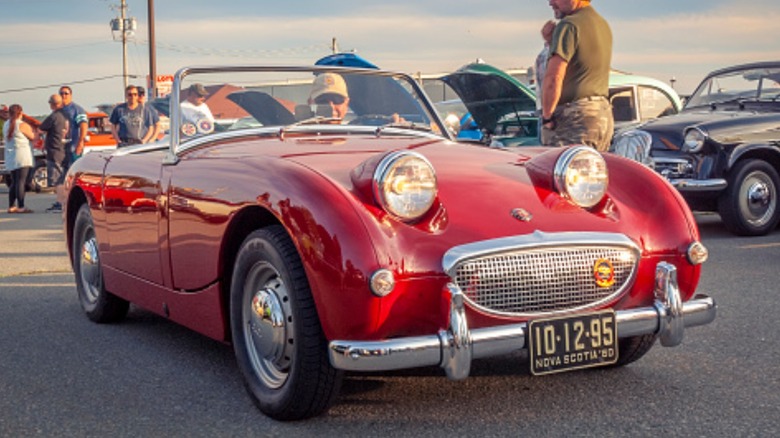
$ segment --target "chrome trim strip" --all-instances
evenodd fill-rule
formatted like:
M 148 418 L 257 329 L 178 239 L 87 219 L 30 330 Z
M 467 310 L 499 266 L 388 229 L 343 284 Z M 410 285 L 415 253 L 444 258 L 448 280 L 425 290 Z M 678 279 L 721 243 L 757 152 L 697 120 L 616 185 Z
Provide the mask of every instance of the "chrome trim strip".
M 468 330 L 466 319 L 461 315 L 457 296 L 459 292 L 449 288 L 452 295 L 451 312 L 459 314 L 450 318 L 456 320 L 458 335 L 454 334 L 453 329 L 443 330 L 438 334 L 377 341 L 360 341 L 334 340 L 329 343 L 329 357 L 331 365 L 338 369 L 350 371 L 384 371 L 436 365 L 444 367 L 449 377 L 459 379 L 466 378 L 472 359 L 494 356 L 526 349 L 526 323 L 522 323 Z M 715 319 L 717 306 L 713 298 L 699 294 L 687 302 L 680 303 L 679 290 L 676 283 L 676 267 L 667 263 L 659 263 L 656 272 L 657 283 L 656 294 L 665 299 L 656 301 L 652 307 L 616 311 L 619 338 L 653 334 L 658 335 L 663 346 L 677 345 L 673 341 L 682 339 L 682 328 L 708 324 Z M 465 349 L 453 352 L 448 340 L 460 338 Z M 666 307 L 666 302 L 681 305 L 675 310 Z M 470 363 L 459 363 L 459 359 Z
M 537 230 L 530 234 L 507 237 L 476 242 L 454 247 L 447 251 L 442 258 L 443 269 L 452 278 L 455 274 L 455 267 L 468 260 L 511 251 L 521 251 L 538 248 L 561 246 L 593 246 L 606 247 L 613 246 L 629 248 L 636 252 L 637 256 L 641 253 L 639 246 L 625 235 L 616 233 L 586 232 L 575 232 L 547 233 Z
M 700 180 L 694 179 L 670 179 L 669 181 L 677 190 L 690 192 L 713 191 L 720 191 L 726 189 L 728 184 L 725 179 L 717 178 L 713 179 Z

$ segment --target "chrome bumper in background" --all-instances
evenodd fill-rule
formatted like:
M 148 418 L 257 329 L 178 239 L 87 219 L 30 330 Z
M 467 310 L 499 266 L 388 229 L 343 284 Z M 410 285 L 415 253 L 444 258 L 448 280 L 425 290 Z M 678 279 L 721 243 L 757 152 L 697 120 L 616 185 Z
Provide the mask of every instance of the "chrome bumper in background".
M 728 186 L 726 179 L 709 179 L 705 180 L 689 179 L 670 179 L 669 181 L 678 191 L 685 192 L 699 192 L 722 191 Z
M 464 307 L 464 295 L 457 286 L 449 284 L 451 299 L 449 328 L 436 334 L 379 341 L 358 341 L 336 340 L 329 343 L 330 362 L 334 368 L 351 371 L 380 371 L 439 365 L 444 368 L 448 377 L 456 380 L 468 377 L 472 359 L 501 355 L 527 348 L 526 337 L 527 323 L 522 323 L 469 330 Z M 622 338 L 651 334 L 657 334 L 662 345 L 669 347 L 679 345 L 683 338 L 684 328 L 708 324 L 714 320 L 716 315 L 716 304 L 710 296 L 698 295 L 682 304 L 677 283 L 676 268 L 669 263 L 661 262 L 656 268 L 655 302 L 652 307 L 616 311 L 618 336 Z

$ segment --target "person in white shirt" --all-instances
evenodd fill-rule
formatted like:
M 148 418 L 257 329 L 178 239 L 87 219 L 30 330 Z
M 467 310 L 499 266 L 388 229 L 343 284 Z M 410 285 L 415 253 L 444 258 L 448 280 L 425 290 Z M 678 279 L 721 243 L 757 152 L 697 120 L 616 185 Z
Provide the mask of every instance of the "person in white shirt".
M 201 83 L 195 83 L 188 88 L 186 100 L 183 101 L 180 106 L 181 112 L 181 133 L 186 137 L 211 133 L 214 129 L 214 118 L 205 100 L 209 93 Z

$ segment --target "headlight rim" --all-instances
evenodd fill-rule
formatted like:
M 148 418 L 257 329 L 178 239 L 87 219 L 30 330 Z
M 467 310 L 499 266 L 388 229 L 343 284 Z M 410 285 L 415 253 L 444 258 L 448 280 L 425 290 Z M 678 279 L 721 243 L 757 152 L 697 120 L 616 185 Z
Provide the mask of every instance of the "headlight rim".
M 600 204 L 606 196 L 609 183 L 609 172 L 605 161 L 603 155 L 590 146 L 581 145 L 572 147 L 562 152 L 555 164 L 553 175 L 554 175 L 554 186 L 557 192 L 570 201 L 581 208 L 590 209 Z M 603 163 L 606 180 L 601 194 L 596 201 L 588 202 L 583 202 L 573 196 L 566 183 L 566 175 L 570 165 L 577 156 L 582 153 L 596 156 Z
M 400 151 L 393 151 L 385 155 L 378 163 L 373 174 L 372 181 L 372 189 L 375 200 L 382 209 L 393 217 L 401 221 L 408 223 L 412 223 L 417 221 L 423 217 L 429 212 L 435 203 L 438 196 L 438 184 L 435 169 L 428 159 L 421 154 L 413 151 L 402 150 Z M 418 160 L 425 164 L 430 170 L 433 181 L 433 192 L 431 199 L 426 208 L 420 210 L 419 214 L 413 215 L 407 215 L 401 214 L 391 207 L 391 203 L 387 199 L 385 192 L 383 189 L 385 181 L 394 165 L 406 158 L 410 158 Z
M 687 127 L 684 131 L 683 140 L 683 144 L 687 151 L 687 152 L 694 153 L 700 152 L 703 148 L 708 138 L 707 132 L 699 127 L 695 126 Z M 688 137 L 693 134 L 694 132 L 702 137 L 696 140 L 696 144 L 692 147 L 689 143 Z

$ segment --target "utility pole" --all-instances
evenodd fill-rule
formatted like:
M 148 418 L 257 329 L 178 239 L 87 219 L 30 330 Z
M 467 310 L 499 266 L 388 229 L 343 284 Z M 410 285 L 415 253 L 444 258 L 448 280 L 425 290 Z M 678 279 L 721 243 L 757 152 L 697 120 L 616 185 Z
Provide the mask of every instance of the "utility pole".
M 154 0 L 148 0 L 148 19 L 149 51 L 150 84 L 149 89 L 149 100 L 156 98 L 158 94 L 157 91 L 156 59 L 155 27 L 154 14 Z
M 123 81 L 124 89 L 126 89 L 128 85 L 128 74 L 127 51 L 127 33 L 125 24 L 126 22 L 126 0 L 121 0 L 120 17 L 122 25 L 121 38 L 122 43 L 123 65 Z
M 120 7 L 120 18 L 111 20 L 110 24 L 112 32 L 119 32 L 122 45 L 123 80 L 124 88 L 128 87 L 128 75 L 127 48 L 127 43 L 128 37 L 132 37 L 137 27 L 137 23 L 135 18 L 127 18 L 126 14 L 127 10 L 126 0 L 121 0 Z M 114 40 L 117 40 L 116 36 L 114 33 Z

